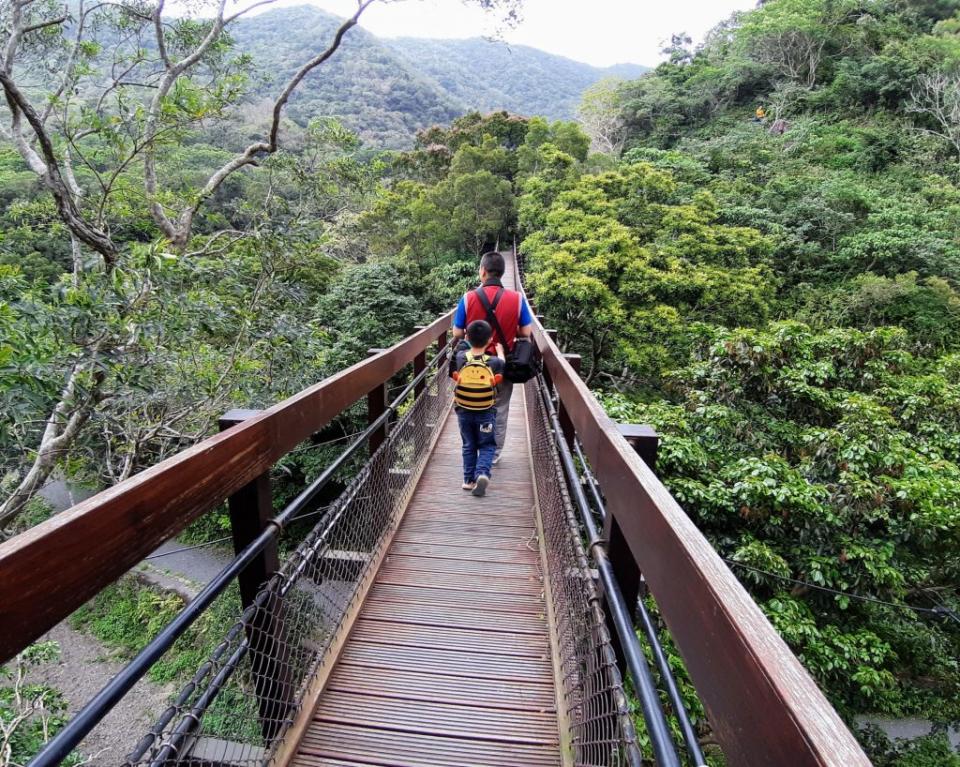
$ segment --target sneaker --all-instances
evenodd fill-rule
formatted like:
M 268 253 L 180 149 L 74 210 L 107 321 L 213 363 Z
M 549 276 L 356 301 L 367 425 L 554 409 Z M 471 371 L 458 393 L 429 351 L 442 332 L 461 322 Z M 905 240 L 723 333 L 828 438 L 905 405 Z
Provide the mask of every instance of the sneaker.
M 462 489 L 465 491 L 473 491 L 475 487 L 475 483 L 473 482 L 464 482 L 462 485 Z
M 485 495 L 486 489 L 490 481 L 489 477 L 485 475 L 481 475 L 477 477 L 472 493 L 476 497 L 482 497 Z
M 494 457 L 492 463 L 494 466 L 498 465 L 502 457 L 500 453 L 497 453 Z

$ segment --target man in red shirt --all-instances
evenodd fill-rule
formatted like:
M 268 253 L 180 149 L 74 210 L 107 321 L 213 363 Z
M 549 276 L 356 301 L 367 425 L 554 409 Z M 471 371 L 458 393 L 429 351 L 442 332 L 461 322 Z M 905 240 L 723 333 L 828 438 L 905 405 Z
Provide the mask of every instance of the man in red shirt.
M 488 354 L 497 354 L 497 345 L 502 346 L 504 355 L 512 350 L 516 337 L 528 337 L 532 331 L 533 316 L 525 299 L 520 293 L 503 287 L 502 278 L 505 271 L 505 260 L 499 252 L 491 251 L 481 257 L 479 272 L 481 287 L 465 294 L 460 300 L 453 321 L 453 334 L 455 338 L 464 338 L 466 326 L 476 320 L 488 320 L 488 306 L 492 309 L 500 329 L 505 337 L 501 338 L 495 327 L 488 348 Z M 497 447 L 493 464 L 499 463 L 505 437 L 513 382 L 505 380 L 500 385 L 497 399 L 496 442 Z M 485 295 L 486 303 L 479 296 L 480 290 Z

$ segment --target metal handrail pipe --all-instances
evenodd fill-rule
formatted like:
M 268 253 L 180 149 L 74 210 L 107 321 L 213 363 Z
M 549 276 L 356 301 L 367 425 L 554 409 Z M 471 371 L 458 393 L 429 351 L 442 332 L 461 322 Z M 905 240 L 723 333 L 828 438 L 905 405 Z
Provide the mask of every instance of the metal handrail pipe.
M 90 700 L 34 758 L 27 767 L 53 767 L 59 764 L 130 690 L 245 568 L 284 528 L 301 511 L 303 506 L 323 487 L 335 474 L 329 468 L 268 523 L 264 530 L 209 582 L 193 600 L 159 632 L 155 638 Z M 382 416 L 373 423 L 342 452 L 351 456 L 375 428 L 382 425 L 379 421 L 389 418 L 415 387 L 448 352 L 445 347 L 431 362 L 389 406 Z M 342 455 L 334 463 L 338 468 L 343 465 Z
M 606 600 L 606 607 L 612 620 L 626 660 L 626 664 L 640 701 L 641 709 L 658 767 L 680 767 L 680 762 L 649 666 L 641 648 L 634 629 L 632 612 L 627 605 L 613 571 L 582 486 L 575 480 L 577 473 L 571 452 L 564 438 L 558 415 L 542 377 L 538 387 L 546 408 L 565 475 L 588 538 L 588 549 L 597 567 Z
M 641 598 L 637 604 L 640 623 L 652 651 L 655 664 L 659 671 L 679 724 L 687 751 L 694 765 L 701 767 L 707 764 L 704 756 L 674 675 L 670 667 L 651 616 Z M 597 481 L 586 462 L 579 439 L 574 439 L 574 448 L 584 470 L 583 474 L 591 491 L 591 496 L 601 521 L 605 519 L 607 512 Z

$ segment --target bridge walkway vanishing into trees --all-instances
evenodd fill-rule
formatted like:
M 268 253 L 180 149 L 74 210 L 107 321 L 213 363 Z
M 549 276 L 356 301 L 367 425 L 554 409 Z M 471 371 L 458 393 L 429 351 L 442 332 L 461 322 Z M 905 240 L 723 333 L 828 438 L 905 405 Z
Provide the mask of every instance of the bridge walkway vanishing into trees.
M 147 733 L 130 733 L 130 753 L 110 755 L 102 764 L 209 767 L 276 764 L 303 767 L 505 767 L 705 764 L 700 741 L 707 732 L 731 766 L 870 765 L 852 735 L 762 613 L 654 474 L 656 436 L 647 427 L 613 424 L 577 375 L 579 359 L 562 353 L 538 316 L 533 337 L 543 356 L 544 373 L 514 390 L 506 449 L 487 498 L 477 499 L 460 490 L 459 440 L 446 367 L 452 312 L 400 342 L 264 411 L 233 411 L 224 417 L 220 433 L 0 545 L 0 662 L 12 657 L 202 515 L 227 501 L 237 556 L 30 763 L 37 767 L 63 763 L 115 704 L 164 656 L 176 658 L 189 638 L 208 637 L 206 656 Z M 369 426 L 282 510 L 275 511 L 269 473 L 290 451 L 303 450 L 342 413 L 365 399 Z M 710 726 L 687 713 L 662 645 L 666 635 L 679 651 Z M 509 252 L 509 282 L 523 289 L 514 253 Z

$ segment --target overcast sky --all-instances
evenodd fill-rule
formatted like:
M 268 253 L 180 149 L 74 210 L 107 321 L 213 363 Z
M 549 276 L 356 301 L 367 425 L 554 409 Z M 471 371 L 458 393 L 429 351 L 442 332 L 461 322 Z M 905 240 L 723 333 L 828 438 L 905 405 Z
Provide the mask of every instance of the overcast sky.
M 735 11 L 756 7 L 756 0 L 524 0 L 524 22 L 518 28 L 503 35 L 508 42 L 527 45 L 599 66 L 628 62 L 651 65 L 661 60 L 660 50 L 674 32 L 687 32 L 698 42 L 709 29 Z M 482 12 L 466 7 L 457 0 L 407 0 L 403 2 L 376 3 L 366 11 L 361 24 L 377 36 L 468 37 L 493 33 L 490 21 Z M 339 15 L 349 15 L 356 8 L 356 0 L 309 0 L 314 4 Z M 280 0 L 276 5 L 299 5 L 308 0 Z

